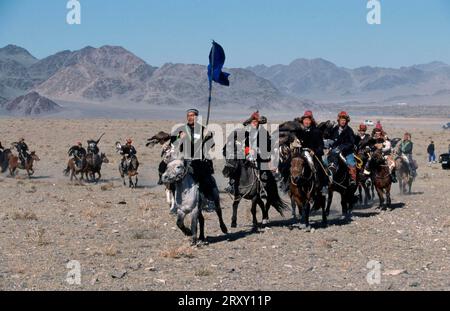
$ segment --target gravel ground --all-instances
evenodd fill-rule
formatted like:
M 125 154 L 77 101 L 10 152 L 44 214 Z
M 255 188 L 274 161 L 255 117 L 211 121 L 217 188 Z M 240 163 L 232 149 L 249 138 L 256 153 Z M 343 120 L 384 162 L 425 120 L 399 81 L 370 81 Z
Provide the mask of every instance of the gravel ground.
M 306 232 L 293 227 L 290 212 L 284 218 L 271 210 L 271 224 L 255 233 L 251 232 L 251 216 L 248 202 L 243 202 L 239 208 L 238 227 L 226 235 L 221 234 L 215 214 L 205 213 L 208 245 L 191 248 L 190 241 L 176 228 L 174 216 L 169 215 L 162 186 L 156 186 L 156 169 L 159 162 L 160 148 L 144 148 L 145 140 L 159 130 L 169 130 L 173 123 L 166 121 L 96 120 L 66 120 L 2 119 L 0 123 L 0 138 L 4 146 L 24 135 L 31 148 L 42 158 L 36 165 L 36 175 L 31 179 L 25 178 L 23 170 L 17 178 L 0 175 L 0 290 L 450 290 L 450 197 L 448 183 L 450 171 L 444 171 L 437 165 L 427 167 L 424 150 L 432 136 L 441 152 L 449 145 L 450 133 L 439 130 L 440 121 L 400 120 L 390 119 L 385 125 L 392 137 L 401 135 L 406 128 L 413 132 L 417 159 L 420 165 L 419 174 L 410 196 L 399 196 L 396 185 L 393 197 L 394 211 L 380 212 L 374 208 L 356 209 L 350 223 L 341 220 L 338 202 L 334 203 L 329 227 Z M 103 179 L 98 185 L 72 183 L 60 173 L 65 166 L 67 149 L 78 140 L 98 137 L 103 132 L 107 132 L 99 147 L 109 156 L 111 163 L 104 166 Z M 114 151 L 114 142 L 129 136 L 134 138 L 140 161 L 140 187 L 132 190 L 122 186 L 117 171 L 119 157 Z M 80 263 L 81 284 L 69 284 L 66 279 L 74 259 Z M 224 219 L 229 227 L 231 217 L 231 199 L 222 193 Z M 220 175 L 222 164 L 219 160 L 216 164 L 217 178 L 222 189 L 226 182 Z M 367 282 L 377 273 L 370 264 L 380 263 L 379 282 Z M 319 223 L 321 215 L 314 215 L 313 221 Z

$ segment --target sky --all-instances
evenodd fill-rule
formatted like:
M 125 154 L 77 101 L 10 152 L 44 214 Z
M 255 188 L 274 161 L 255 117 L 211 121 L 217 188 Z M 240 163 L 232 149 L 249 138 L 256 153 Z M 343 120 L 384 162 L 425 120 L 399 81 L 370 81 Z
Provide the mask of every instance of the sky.
M 69 25 L 66 21 L 68 0 L 0 0 L 0 47 L 13 43 L 25 48 L 39 59 L 65 49 L 76 50 L 86 46 L 121 45 L 154 66 L 159 66 L 167 62 L 206 64 L 212 38 L 223 46 L 227 55 L 226 67 L 243 67 L 261 64 L 287 64 L 297 58 L 323 58 L 345 67 L 354 68 L 367 65 L 389 67 L 398 67 L 434 61 L 450 62 L 450 0 L 381 0 L 381 25 L 369 25 L 366 20 L 368 10 L 366 0 L 150 0 L 79 0 L 81 7 L 81 25 Z

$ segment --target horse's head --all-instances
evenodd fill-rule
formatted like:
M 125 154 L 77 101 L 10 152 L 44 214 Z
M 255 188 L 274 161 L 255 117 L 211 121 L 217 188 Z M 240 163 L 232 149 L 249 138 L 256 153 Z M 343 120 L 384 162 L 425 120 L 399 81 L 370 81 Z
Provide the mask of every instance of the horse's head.
M 102 163 L 109 163 L 109 159 L 107 157 L 105 153 L 101 153 L 101 157 Z
M 40 159 L 35 152 L 36 151 L 32 151 L 30 154 L 30 157 L 35 161 L 40 161 Z
M 184 160 L 180 159 L 182 160 L 175 160 L 169 163 L 164 173 L 161 177 L 161 181 L 164 183 L 173 183 L 179 181 L 183 179 L 187 172 L 187 168 L 184 164 Z

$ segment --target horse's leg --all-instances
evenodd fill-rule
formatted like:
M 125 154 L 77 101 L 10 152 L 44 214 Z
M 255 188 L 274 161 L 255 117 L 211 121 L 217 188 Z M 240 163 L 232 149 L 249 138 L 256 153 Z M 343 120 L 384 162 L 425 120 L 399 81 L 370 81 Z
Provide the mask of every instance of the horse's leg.
M 362 187 L 362 185 L 360 184 L 358 184 L 358 200 L 359 204 L 362 204 L 363 202 Z
M 364 191 L 364 206 L 368 206 L 369 202 L 370 198 L 371 200 L 370 190 L 366 184 L 365 183 L 363 187 Z
M 326 209 L 326 213 L 327 217 L 329 216 L 330 212 L 330 210 L 333 198 L 333 190 L 329 190 L 328 193 L 327 204 Z
M 379 200 L 379 209 L 384 210 L 384 201 L 385 203 L 383 189 L 380 188 L 376 188 L 378 194 Z
M 177 225 L 182 232 L 187 236 L 191 236 L 192 234 L 191 230 L 185 227 L 184 223 L 184 219 L 186 215 L 185 213 L 180 210 L 178 210 L 177 219 Z
M 204 218 L 201 210 L 200 209 L 198 217 L 200 233 L 199 236 L 199 240 L 201 241 L 205 241 L 204 228 Z
M 193 210 L 191 213 L 191 223 L 192 241 L 192 245 L 196 245 L 197 243 L 197 237 L 198 219 L 200 211 L 199 204 L 198 202 L 197 205 Z
M 296 218 L 296 204 L 292 194 L 290 194 L 291 208 L 292 212 L 292 216 L 295 221 Z
M 132 180 L 132 176 L 130 175 L 128 175 L 129 179 L 129 186 L 130 188 L 134 188 L 134 184 Z
M 219 222 L 221 230 L 224 234 L 228 233 L 228 230 L 223 220 L 222 211 L 220 203 L 220 198 L 219 193 L 217 188 L 215 188 L 214 191 L 213 195 L 215 208 L 216 213 L 219 219 Z
M 271 205 L 270 204 L 268 200 L 265 204 L 261 198 L 258 198 L 258 205 L 260 206 L 262 213 L 262 223 L 263 225 L 267 225 L 269 222 L 269 215 L 268 213 Z
M 240 201 L 241 200 L 237 198 L 237 195 L 235 195 L 232 207 L 232 213 L 231 226 L 232 228 L 236 228 L 237 226 L 237 214 L 238 208 Z
M 386 190 L 386 202 L 387 208 L 391 209 L 392 211 L 391 201 L 390 188 L 389 186 Z
M 310 227 L 309 220 L 311 206 L 310 201 L 307 201 L 304 205 L 302 211 L 302 218 L 304 225 L 305 229 L 309 231 Z
M 251 207 L 252 219 L 253 230 L 257 229 L 258 224 L 256 214 L 257 198 L 253 198 L 252 201 Z
M 322 211 L 322 225 L 325 229 L 326 228 L 328 224 L 327 220 L 326 209 L 325 197 L 323 195 L 319 194 L 318 197 L 318 199 L 316 199 L 316 204 L 320 204 L 320 207 Z

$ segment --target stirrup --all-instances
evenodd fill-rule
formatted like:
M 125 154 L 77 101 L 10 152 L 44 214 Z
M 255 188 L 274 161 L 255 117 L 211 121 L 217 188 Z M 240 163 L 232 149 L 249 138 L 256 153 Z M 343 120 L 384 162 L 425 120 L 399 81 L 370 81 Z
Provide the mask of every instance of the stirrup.
M 369 176 L 371 175 L 371 172 L 367 171 L 369 170 L 364 169 L 363 174 Z

